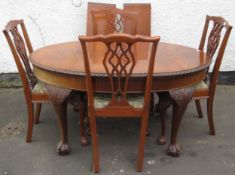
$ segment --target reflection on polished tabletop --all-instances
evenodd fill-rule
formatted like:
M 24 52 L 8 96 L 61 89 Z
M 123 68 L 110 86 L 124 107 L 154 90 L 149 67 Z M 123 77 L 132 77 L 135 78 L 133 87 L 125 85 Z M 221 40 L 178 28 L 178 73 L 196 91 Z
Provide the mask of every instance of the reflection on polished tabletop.
M 194 71 L 198 71 L 203 69 L 209 65 L 211 60 L 208 55 L 198 50 L 188 47 L 174 44 L 164 43 L 159 43 L 159 44 L 156 56 L 156 61 L 154 69 L 154 75 L 157 76 L 176 75 L 189 73 Z M 49 70 L 62 72 L 70 74 L 79 75 L 85 74 L 82 51 L 79 41 L 74 41 L 76 42 L 71 42 L 48 46 L 37 50 L 33 52 L 30 56 L 31 61 L 33 65 L 41 68 Z M 144 43 L 140 43 L 136 45 L 134 52 L 138 61 L 133 72 L 135 74 L 144 74 L 146 71 L 146 62 L 145 58 L 147 58 L 148 51 L 150 47 Z M 93 49 L 93 55 L 91 55 L 92 60 L 91 72 L 96 73 L 102 73 L 104 70 L 101 65 L 102 65 L 101 59 L 104 55 L 105 50 L 105 46 L 99 43 L 100 44 L 92 45 L 88 48 Z

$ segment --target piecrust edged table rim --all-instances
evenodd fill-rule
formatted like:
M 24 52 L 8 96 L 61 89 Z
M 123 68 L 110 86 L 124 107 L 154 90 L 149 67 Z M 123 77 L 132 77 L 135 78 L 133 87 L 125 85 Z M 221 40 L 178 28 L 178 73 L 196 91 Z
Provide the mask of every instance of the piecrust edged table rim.
M 163 91 L 185 87 L 199 83 L 205 76 L 205 71 L 209 66 L 211 62 L 211 58 L 207 54 L 196 49 L 180 45 L 160 42 L 158 46 L 156 57 L 153 79 L 153 91 Z M 82 51 L 79 41 L 74 41 L 72 42 L 68 42 L 47 46 L 39 49 L 30 54 L 29 58 L 34 67 L 34 70 L 37 78 L 46 83 L 66 88 L 84 91 L 86 90 L 85 83 L 85 74 Z M 140 65 L 136 65 L 137 69 L 133 71 L 132 82 L 129 82 L 133 84 L 133 92 L 141 91 L 143 87 L 139 81 L 147 74 L 143 72 L 142 67 L 144 63 L 144 59 L 141 59 Z M 94 70 L 92 74 L 97 80 L 95 86 L 97 86 L 97 91 L 110 91 L 106 88 L 102 89 L 105 77 L 104 73 Z M 147 51 L 149 46 L 145 45 L 144 49 L 139 49 L 140 55 Z M 139 48 L 143 47 L 141 44 Z

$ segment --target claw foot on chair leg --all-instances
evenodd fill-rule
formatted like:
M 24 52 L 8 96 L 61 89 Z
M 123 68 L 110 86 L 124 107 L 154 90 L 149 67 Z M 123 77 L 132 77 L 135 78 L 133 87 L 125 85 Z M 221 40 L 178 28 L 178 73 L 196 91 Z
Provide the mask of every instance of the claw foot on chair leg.
M 58 144 L 57 149 L 58 154 L 61 155 L 67 155 L 70 151 L 68 143 L 62 143 L 61 140 Z
M 160 136 L 160 137 L 157 141 L 158 144 L 160 145 L 164 145 L 166 142 L 166 138 L 164 136 Z
M 84 136 L 82 136 L 80 140 L 82 146 L 87 146 L 89 144 L 88 139 Z
M 167 154 L 172 157 L 179 157 L 180 153 L 180 146 L 176 144 L 170 144 L 168 147 Z

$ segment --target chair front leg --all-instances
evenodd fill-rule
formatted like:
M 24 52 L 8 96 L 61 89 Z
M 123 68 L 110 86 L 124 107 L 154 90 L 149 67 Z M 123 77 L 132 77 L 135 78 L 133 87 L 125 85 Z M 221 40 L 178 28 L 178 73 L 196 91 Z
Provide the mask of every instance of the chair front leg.
M 143 169 L 144 152 L 144 148 L 145 144 L 146 134 L 148 126 L 148 117 L 149 113 L 148 110 L 146 110 L 143 115 L 141 121 L 140 135 L 139 144 L 139 148 L 137 161 L 136 170 L 137 172 L 141 172 Z
M 33 129 L 34 121 L 34 107 L 32 102 L 27 102 L 28 118 L 28 126 L 26 140 L 27 143 L 31 142 L 32 138 Z
M 195 99 L 195 103 L 196 105 L 197 111 L 199 118 L 203 118 L 203 115 L 201 107 L 200 101 L 198 98 L 196 101 Z
M 99 162 L 99 148 L 97 136 L 96 121 L 96 120 L 93 109 L 89 109 L 88 107 L 88 112 L 89 120 L 91 131 L 92 147 L 92 163 L 93 169 L 95 173 L 98 173 L 100 169 Z
M 85 133 L 84 128 L 84 103 L 81 98 L 81 95 L 78 100 L 78 106 L 79 106 L 78 110 L 79 114 L 80 130 L 80 137 L 81 145 L 84 146 L 88 145 L 88 140 Z
M 213 117 L 213 98 L 209 98 L 207 101 L 207 109 L 208 121 L 210 132 L 211 135 L 215 135 L 215 131 Z

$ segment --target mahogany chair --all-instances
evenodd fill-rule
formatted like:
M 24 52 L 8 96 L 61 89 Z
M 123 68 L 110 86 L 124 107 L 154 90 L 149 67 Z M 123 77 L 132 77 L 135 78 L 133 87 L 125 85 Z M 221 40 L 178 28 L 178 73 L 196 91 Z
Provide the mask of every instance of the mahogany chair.
M 134 36 L 126 34 L 111 34 L 107 35 L 85 36 L 79 36 L 79 38 L 83 51 L 86 76 L 86 81 L 88 104 L 88 114 L 90 122 L 92 142 L 93 158 L 93 167 L 95 172 L 99 172 L 99 153 L 96 126 L 96 117 L 141 117 L 141 125 L 137 163 L 137 171 L 142 171 L 143 165 L 144 149 L 149 109 L 150 96 L 152 84 L 153 66 L 154 68 L 155 56 L 157 47 L 160 37 L 148 37 L 137 35 Z M 152 44 L 149 61 L 148 70 L 146 70 L 147 75 L 144 94 L 136 94 L 135 96 L 128 91 L 128 83 L 136 64 L 138 60 L 132 50 L 133 45 L 138 42 L 146 42 Z M 88 44 L 96 42 L 103 42 L 105 49 L 105 53 L 100 56 L 103 61 L 103 69 L 105 73 L 103 76 L 106 76 L 109 81 L 111 91 L 110 94 L 98 93 L 94 93 L 91 69 L 92 65 L 90 65 L 91 56 L 94 50 L 89 49 Z
M 14 58 L 23 84 L 24 92 L 27 105 L 28 115 L 28 127 L 26 139 L 26 142 L 31 142 L 33 129 L 33 123 L 38 123 L 41 109 L 41 104 L 45 102 L 50 102 L 50 100 L 46 92 L 45 86 L 42 82 L 38 81 L 32 69 L 28 59 L 28 54 L 30 54 L 33 50 L 26 28 L 24 24 L 23 20 L 13 20 L 9 22 L 8 23 L 3 31 L 4 34 L 7 40 Z M 23 34 L 23 38 L 21 35 L 19 31 L 18 30 L 18 26 L 20 25 Z M 36 106 L 36 112 L 34 116 L 34 113 L 34 103 Z M 12 38 L 10 35 L 11 32 Z
M 210 55 L 210 56 L 215 58 L 215 63 L 210 76 L 207 73 L 207 76 L 204 81 L 200 82 L 196 87 L 196 90 L 193 96 L 193 98 L 195 101 L 198 114 L 201 119 L 203 115 L 200 103 L 200 99 L 207 99 L 207 114 L 210 132 L 211 135 L 215 135 L 215 131 L 213 119 L 213 106 L 214 96 L 216 88 L 216 84 L 219 72 L 219 70 L 227 43 L 230 34 L 232 29 L 232 27 L 224 18 L 220 17 L 210 16 L 206 16 L 206 19 L 199 47 L 199 50 L 204 51 L 204 47 L 207 43 L 205 52 Z M 210 29 L 210 25 L 211 23 L 212 27 L 210 31 L 207 30 Z
M 92 2 L 88 2 L 87 13 L 87 35 L 107 34 L 116 33 L 125 33 L 133 35 L 140 34 L 140 35 L 151 36 L 151 3 L 130 3 L 124 4 L 124 8 L 123 10 L 116 8 L 115 4 L 98 3 Z M 151 100 L 151 111 L 153 111 L 153 106 L 154 102 L 152 93 Z M 150 135 L 150 131 L 148 129 L 147 135 Z M 89 135 L 89 128 L 88 133 Z
M 43 83 L 37 79 L 31 67 L 29 60 L 28 55 L 33 52 L 33 49 L 26 29 L 23 19 L 19 20 L 15 20 L 9 21 L 4 30 L 3 31 L 11 50 L 22 81 L 28 113 L 28 127 L 27 131 L 26 142 L 31 142 L 32 138 L 33 128 L 33 123 L 38 124 L 39 120 L 41 108 L 42 103 L 50 102 L 50 100 L 44 83 Z M 74 103 L 74 108 L 78 110 L 80 117 L 80 128 L 81 142 L 84 146 L 87 144 L 86 140 L 84 136 L 83 125 L 83 108 L 80 100 L 79 106 L 78 108 L 77 103 Z M 71 94 L 69 101 L 72 103 L 78 98 L 77 94 L 73 95 Z M 33 110 L 36 104 L 36 112 Z

